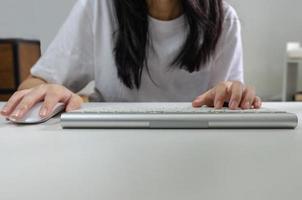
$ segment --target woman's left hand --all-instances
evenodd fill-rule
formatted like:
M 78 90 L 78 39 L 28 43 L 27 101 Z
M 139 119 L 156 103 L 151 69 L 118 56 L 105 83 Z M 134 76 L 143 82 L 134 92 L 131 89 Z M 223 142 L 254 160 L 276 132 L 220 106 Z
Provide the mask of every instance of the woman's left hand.
M 229 102 L 229 109 L 236 109 L 240 108 L 244 109 L 259 108 L 263 105 L 260 97 L 256 96 L 256 92 L 254 87 L 248 86 L 243 85 L 240 81 L 228 81 L 226 82 L 222 82 L 215 87 L 198 97 L 193 101 L 193 107 L 200 107 L 204 105 L 218 109 L 222 108 L 225 102 Z

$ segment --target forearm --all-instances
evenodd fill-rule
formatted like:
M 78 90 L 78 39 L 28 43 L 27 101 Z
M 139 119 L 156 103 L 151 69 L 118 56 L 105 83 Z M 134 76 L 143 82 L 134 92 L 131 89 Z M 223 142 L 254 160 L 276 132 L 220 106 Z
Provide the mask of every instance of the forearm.
M 33 88 L 40 85 L 44 84 L 48 83 L 47 82 L 40 78 L 36 77 L 34 77 L 30 75 L 26 80 L 22 82 L 18 89 L 19 90 L 21 90 Z

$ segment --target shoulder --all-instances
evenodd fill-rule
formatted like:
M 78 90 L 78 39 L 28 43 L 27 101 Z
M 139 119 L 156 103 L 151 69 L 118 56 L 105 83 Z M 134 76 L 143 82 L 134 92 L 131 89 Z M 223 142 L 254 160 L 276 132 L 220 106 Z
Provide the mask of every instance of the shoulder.
M 237 14 L 237 13 L 233 7 L 224 1 L 224 19 L 223 23 L 222 32 L 218 43 L 217 46 L 216 58 L 221 57 L 222 54 L 226 52 L 230 53 L 233 52 L 239 52 L 241 48 L 241 26 L 239 18 Z
M 228 3 L 224 1 L 223 3 L 224 15 L 224 20 L 225 22 L 238 21 L 239 19 L 238 15 L 235 9 Z
M 114 1 L 112 0 L 77 0 L 73 9 L 73 14 L 78 16 L 82 16 L 86 19 L 88 19 L 92 26 L 96 26 L 100 25 L 103 20 L 108 20 L 114 17 L 115 13 L 114 5 Z
M 223 6 L 224 11 L 224 15 L 223 28 L 222 37 L 235 37 L 239 35 L 237 34 L 241 34 L 241 26 L 240 21 L 238 15 L 236 11 L 231 5 L 224 1 Z
M 113 1 L 111 0 L 77 0 L 77 4 L 82 7 L 86 9 L 88 9 L 92 11 L 95 11 L 96 9 L 100 10 L 107 9 L 111 9 L 113 6 Z

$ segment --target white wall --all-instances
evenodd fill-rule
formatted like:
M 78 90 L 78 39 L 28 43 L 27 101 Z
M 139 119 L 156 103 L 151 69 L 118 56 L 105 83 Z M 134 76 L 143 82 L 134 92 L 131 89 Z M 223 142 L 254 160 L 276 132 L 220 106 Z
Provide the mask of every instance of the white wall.
M 255 85 L 260 95 L 267 98 L 268 97 L 281 96 L 284 63 L 285 61 L 285 50 L 287 41 L 298 41 L 302 42 L 302 0 L 228 0 L 235 8 L 239 14 L 242 25 L 245 57 L 246 82 Z M 302 82 L 300 77 L 300 91 L 302 87 Z
M 43 52 L 50 42 L 51 42 L 59 28 L 64 21 L 76 0 L 0 0 L 0 38 L 7 37 L 17 37 L 39 39 L 42 41 L 42 46 Z
M 256 86 L 259 94 L 263 97 L 269 98 L 281 95 L 283 72 L 283 67 L 286 41 L 302 41 L 302 0 L 227 0 L 235 7 L 239 14 L 243 29 L 244 48 L 245 54 L 246 82 Z M 75 0 L 4 0 L 0 0 L 0 37 L 14 37 L 37 38 L 42 39 L 42 46 L 43 52 L 55 35 L 58 29 L 68 14 Z M 302 81 L 300 83 L 302 89 Z

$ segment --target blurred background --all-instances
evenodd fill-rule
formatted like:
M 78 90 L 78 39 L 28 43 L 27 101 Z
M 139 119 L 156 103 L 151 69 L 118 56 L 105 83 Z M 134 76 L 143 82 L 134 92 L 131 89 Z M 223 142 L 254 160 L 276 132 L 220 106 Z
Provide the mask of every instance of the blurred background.
M 242 31 L 244 48 L 245 70 L 245 75 L 246 83 L 256 86 L 259 95 L 267 101 L 282 99 L 282 92 L 287 58 L 286 49 L 287 42 L 302 42 L 302 0 L 226 0 L 237 10 L 242 26 Z M 0 38 L 20 38 L 37 39 L 41 41 L 41 49 L 43 53 L 54 37 L 67 16 L 76 0 L 53 0 L 49 1 L 43 0 L 1 0 L 0 13 Z M 298 82 L 296 90 L 302 90 L 302 75 L 298 72 Z

